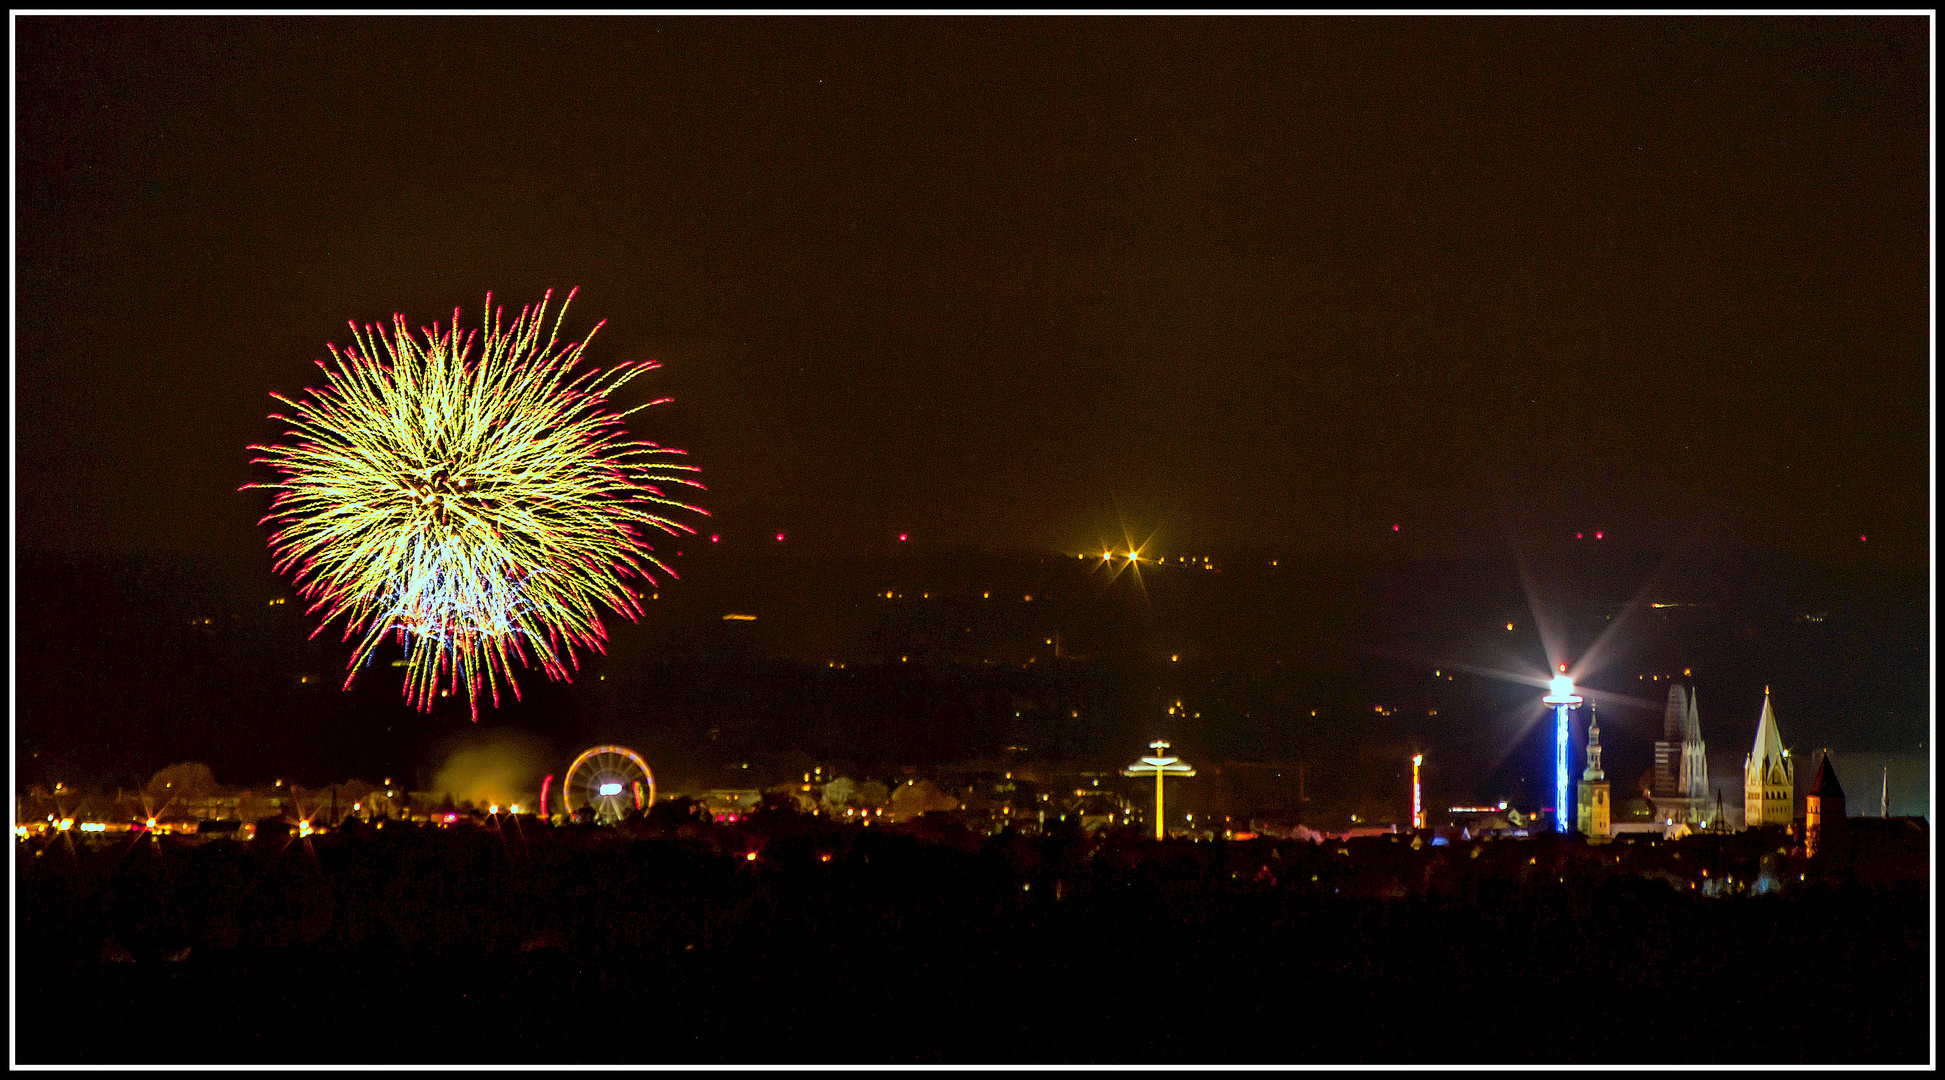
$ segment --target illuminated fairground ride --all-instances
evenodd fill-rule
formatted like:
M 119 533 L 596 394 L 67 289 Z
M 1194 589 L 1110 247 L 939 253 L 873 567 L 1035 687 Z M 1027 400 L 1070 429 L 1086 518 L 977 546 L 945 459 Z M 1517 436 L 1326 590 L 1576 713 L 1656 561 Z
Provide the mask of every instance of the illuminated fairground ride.
M 570 819 L 585 807 L 598 823 L 611 824 L 620 820 L 632 810 L 645 811 L 654 803 L 655 787 L 652 773 L 641 756 L 628 748 L 616 745 L 601 745 L 587 750 L 574 760 L 564 778 L 561 791 L 563 805 Z

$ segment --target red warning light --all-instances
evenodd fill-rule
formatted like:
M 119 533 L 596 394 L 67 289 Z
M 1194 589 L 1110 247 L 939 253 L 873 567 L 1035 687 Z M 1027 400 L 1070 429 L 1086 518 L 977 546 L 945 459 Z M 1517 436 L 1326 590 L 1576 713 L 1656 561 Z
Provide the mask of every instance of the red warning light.
M 786 538 L 785 533 L 781 532 L 775 533 L 775 540 L 778 542 L 784 542 Z
M 1604 537 L 1604 533 L 1601 531 L 1596 531 L 1595 537 L 1598 541 Z
M 1400 526 L 1396 524 L 1392 525 L 1392 531 L 1396 532 L 1400 531 Z
M 1577 540 L 1583 538 L 1583 534 L 1578 531 L 1575 535 Z
M 908 540 L 908 534 L 903 532 L 899 533 L 897 538 L 899 542 L 904 542 Z
M 1860 534 L 1860 542 L 1867 542 L 1867 536 L 1863 534 Z
M 711 534 L 710 539 L 710 543 L 718 543 L 720 539 L 719 534 Z

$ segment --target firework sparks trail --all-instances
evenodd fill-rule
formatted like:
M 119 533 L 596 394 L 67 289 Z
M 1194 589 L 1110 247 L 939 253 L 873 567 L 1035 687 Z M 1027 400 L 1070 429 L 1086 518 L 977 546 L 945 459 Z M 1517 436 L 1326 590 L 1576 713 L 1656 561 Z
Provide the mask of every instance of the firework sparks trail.
M 643 610 L 632 577 L 657 585 L 656 573 L 677 576 L 644 539 L 643 527 L 674 536 L 695 531 L 669 514 L 706 511 L 669 496 L 673 484 L 703 489 L 676 449 L 627 438 L 625 416 L 609 408 L 608 397 L 655 362 L 574 373 L 595 327 L 583 341 L 557 345 L 571 292 L 542 340 L 551 291 L 507 326 L 488 294 L 481 352 L 471 359 L 478 331 L 459 332 L 459 310 L 443 334 L 436 322 L 416 341 L 399 313 L 391 329 L 351 323 L 353 343 L 322 367 L 327 381 L 301 403 L 271 393 L 293 411 L 271 417 L 292 424 L 288 444 L 250 447 L 281 479 L 243 486 L 277 491 L 263 523 L 276 522 L 269 540 L 277 574 L 294 570 L 293 582 L 323 627 L 344 617 L 344 640 L 359 639 L 348 664 L 346 687 L 389 633 L 406 652 L 405 698 L 424 711 L 438 695 L 465 688 L 476 721 L 482 687 L 497 707 L 502 683 L 518 697 L 515 661 L 567 682 L 578 667 L 576 647 L 605 651 L 601 606 L 634 620 Z

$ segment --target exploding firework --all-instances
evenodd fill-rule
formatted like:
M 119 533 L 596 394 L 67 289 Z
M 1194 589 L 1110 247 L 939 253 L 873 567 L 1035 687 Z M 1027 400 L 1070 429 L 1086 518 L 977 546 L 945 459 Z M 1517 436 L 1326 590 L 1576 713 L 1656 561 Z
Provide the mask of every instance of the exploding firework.
M 353 342 L 342 354 L 330 345 L 335 366 L 318 360 L 327 380 L 302 403 L 271 394 L 292 409 L 288 444 L 252 447 L 281 479 L 247 486 L 276 490 L 266 522 L 277 523 L 269 542 L 279 574 L 295 569 L 293 581 L 323 628 L 342 616 L 345 641 L 360 638 L 348 664 L 346 688 L 389 632 L 405 647 L 407 700 L 428 711 L 434 697 L 465 689 L 476 721 L 482 687 L 497 706 L 502 683 L 518 695 L 513 665 L 538 666 L 552 678 L 570 681 L 578 646 L 601 651 L 606 637 L 600 606 L 636 619 L 643 609 L 631 578 L 657 584 L 656 572 L 676 576 L 644 539 L 644 527 L 672 535 L 695 532 L 668 514 L 705 511 L 669 496 L 671 484 L 702 489 L 679 450 L 628 438 L 625 416 L 608 407 L 611 394 L 654 362 L 574 373 L 590 338 L 556 347 L 572 291 L 542 340 L 550 293 L 506 326 L 488 294 L 480 355 L 471 358 L 477 330 L 461 335 L 457 308 L 450 328 L 422 328 L 423 344 L 411 336 L 404 315 L 394 315 L 392 331 L 351 323 Z

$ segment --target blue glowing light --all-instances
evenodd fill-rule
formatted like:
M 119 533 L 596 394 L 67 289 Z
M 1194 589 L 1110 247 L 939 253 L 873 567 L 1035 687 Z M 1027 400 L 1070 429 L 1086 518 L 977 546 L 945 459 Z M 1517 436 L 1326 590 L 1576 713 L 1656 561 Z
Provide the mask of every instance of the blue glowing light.
M 1568 815 L 1565 809 L 1568 805 L 1568 754 L 1569 726 L 1568 713 L 1571 706 L 1564 702 L 1556 706 L 1556 750 L 1555 771 L 1556 775 L 1555 818 L 1555 832 L 1564 833 L 1568 830 Z
M 1551 691 L 1542 701 L 1556 707 L 1556 737 L 1554 830 L 1559 833 L 1568 832 L 1568 781 L 1567 760 L 1569 737 L 1568 711 L 1585 699 L 1576 694 L 1571 676 L 1564 674 L 1566 665 L 1561 663 L 1561 673 L 1551 679 Z

